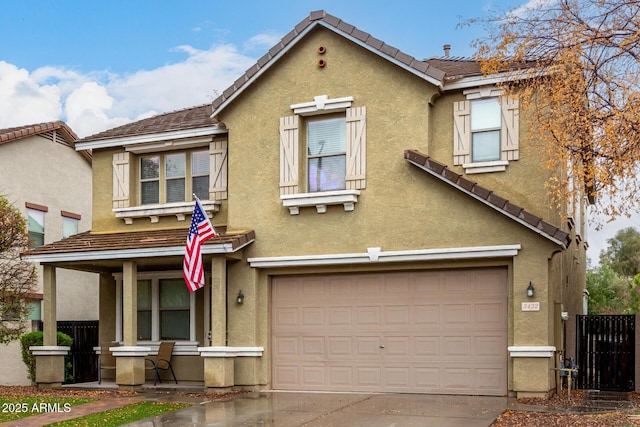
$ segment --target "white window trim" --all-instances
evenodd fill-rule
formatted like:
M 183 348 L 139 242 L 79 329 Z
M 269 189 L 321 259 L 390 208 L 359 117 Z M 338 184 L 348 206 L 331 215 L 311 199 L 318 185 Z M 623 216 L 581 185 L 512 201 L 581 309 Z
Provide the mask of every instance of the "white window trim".
M 467 100 L 472 100 L 484 98 L 498 97 L 503 95 L 503 90 L 495 87 L 496 86 L 482 86 L 474 88 L 465 90 L 464 89 L 463 93 L 466 97 Z
M 330 99 L 327 95 L 321 95 L 317 96 L 314 96 L 314 101 L 296 104 L 292 104 L 290 107 L 296 115 L 306 116 L 318 114 L 326 114 L 326 113 L 343 111 L 351 107 L 354 98 L 350 96 Z
M 497 172 L 504 172 L 509 164 L 509 160 L 495 160 L 497 161 L 478 162 L 464 163 L 462 166 L 466 174 L 473 174 Z M 496 98 L 501 96 L 504 94 L 503 90 L 491 85 L 487 85 L 463 90 L 463 93 L 468 101 L 489 98 Z M 472 144 L 470 140 L 468 144 Z
M 159 279 L 170 279 L 183 278 L 182 271 L 172 271 L 170 272 L 140 272 L 136 275 L 138 280 L 152 280 L 152 336 L 150 341 L 138 341 L 138 344 L 143 343 L 146 345 L 151 346 L 160 342 L 159 333 Z M 122 293 L 123 281 L 123 273 L 114 273 L 113 276 L 116 283 L 116 341 L 123 341 L 122 323 L 123 297 Z M 190 336 L 189 341 L 179 341 L 175 344 L 184 347 L 193 347 L 193 351 L 198 354 L 196 348 L 198 343 L 196 340 L 196 308 L 195 293 L 190 293 Z
M 472 163 L 467 163 L 463 164 L 463 168 L 465 169 L 465 173 L 470 174 L 484 173 L 491 172 L 498 172 L 505 171 L 510 161 L 504 160 L 495 160 L 497 161 L 492 161 Z
M 344 205 L 344 211 L 353 211 L 356 203 L 360 194 L 360 190 L 339 190 L 333 191 L 307 193 L 302 193 L 287 195 L 281 195 L 280 197 L 283 202 L 283 206 L 288 208 L 291 215 L 298 215 L 300 207 L 315 206 L 317 213 L 326 213 L 328 205 Z
M 142 205 L 130 207 L 112 209 L 116 217 L 124 220 L 127 225 L 133 224 L 133 219 L 148 217 L 152 223 L 158 223 L 160 217 L 173 216 L 175 215 L 178 221 L 185 221 L 187 214 L 191 214 L 193 211 L 194 202 L 173 202 L 175 203 L 152 204 Z M 203 201 L 201 202 L 206 212 L 212 217 L 215 213 L 219 212 L 221 203 L 220 201 Z

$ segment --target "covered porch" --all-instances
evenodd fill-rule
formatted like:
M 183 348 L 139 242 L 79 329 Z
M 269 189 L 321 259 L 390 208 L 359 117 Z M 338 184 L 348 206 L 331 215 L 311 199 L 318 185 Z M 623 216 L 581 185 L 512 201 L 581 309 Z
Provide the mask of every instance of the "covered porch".
M 60 241 L 34 249 L 23 256 L 26 261 L 42 263 L 44 275 L 43 328 L 44 338 L 43 347 L 32 348 L 36 359 L 36 383 L 42 388 L 60 388 L 64 378 L 64 357 L 69 351 L 69 347 L 58 347 L 56 341 L 57 322 L 56 269 L 70 269 L 93 272 L 100 274 L 99 299 L 99 342 L 95 343 L 97 351 L 103 343 L 113 343 L 116 366 L 110 373 L 103 371 L 103 378 L 123 390 L 138 390 L 154 379 L 145 368 L 145 359 L 153 357 L 160 342 L 167 341 L 175 342 L 172 359 L 177 379 L 185 384 L 202 383 L 204 388 L 226 388 L 239 385 L 234 373 L 236 363 L 255 365 L 262 354 L 262 348 L 252 342 L 242 348 L 228 346 L 227 309 L 235 303 L 240 290 L 251 297 L 252 288 L 242 289 L 239 283 L 230 283 L 227 277 L 227 268 L 243 259 L 243 250 L 256 239 L 253 230 L 229 231 L 220 226 L 217 236 L 203 244 L 202 252 L 206 286 L 190 294 L 182 278 L 182 265 L 186 233 L 183 229 L 138 231 L 134 232 L 103 234 L 82 233 Z M 259 383 L 256 378 L 238 382 L 254 385 Z

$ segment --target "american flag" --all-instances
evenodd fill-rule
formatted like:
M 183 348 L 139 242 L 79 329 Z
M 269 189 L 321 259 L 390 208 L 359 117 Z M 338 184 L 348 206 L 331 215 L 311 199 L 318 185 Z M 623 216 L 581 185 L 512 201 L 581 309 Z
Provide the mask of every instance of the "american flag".
M 183 264 L 183 275 L 187 286 L 190 292 L 194 292 L 204 286 L 204 271 L 201 253 L 201 244 L 212 237 L 216 236 L 216 232 L 197 198 L 196 200 L 186 243 L 185 254 Z

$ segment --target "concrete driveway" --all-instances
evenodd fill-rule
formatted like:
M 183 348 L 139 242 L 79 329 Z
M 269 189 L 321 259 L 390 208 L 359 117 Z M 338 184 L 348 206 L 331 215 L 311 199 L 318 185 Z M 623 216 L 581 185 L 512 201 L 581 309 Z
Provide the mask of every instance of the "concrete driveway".
M 487 427 L 508 407 L 507 397 L 450 396 L 414 394 L 355 394 L 288 392 L 257 392 L 239 396 L 227 401 L 206 402 L 183 410 L 126 425 L 131 427 L 166 426 L 220 426 L 325 427 L 353 427 L 357 426 L 368 427 L 434 426 L 443 427 Z

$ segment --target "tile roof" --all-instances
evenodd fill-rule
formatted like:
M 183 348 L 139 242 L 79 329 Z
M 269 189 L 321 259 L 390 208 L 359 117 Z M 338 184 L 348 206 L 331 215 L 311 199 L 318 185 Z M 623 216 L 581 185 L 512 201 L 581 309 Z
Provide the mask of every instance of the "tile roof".
M 62 254 L 76 254 L 92 252 L 119 251 L 134 249 L 154 249 L 184 246 L 186 241 L 187 228 L 182 229 L 157 229 L 153 230 L 102 234 L 85 232 L 74 235 L 65 239 L 34 248 L 23 254 L 23 256 L 36 257 L 43 255 Z M 255 239 L 255 234 L 253 230 L 227 233 L 226 227 L 216 227 L 218 236 L 206 241 L 202 246 L 215 245 L 228 245 L 234 250 L 239 248 Z
M 26 125 L 22 126 L 4 129 L 0 129 L 0 144 L 9 142 L 55 130 L 59 131 L 66 141 L 72 143 L 79 138 L 67 124 L 59 120 L 54 122 L 50 122 Z
M 217 98 L 212 103 L 215 115 L 238 92 L 247 87 L 256 76 L 275 62 L 281 53 L 291 45 L 296 43 L 303 34 L 312 26 L 321 25 L 338 33 L 350 38 L 383 57 L 400 64 L 408 69 L 438 85 L 448 80 L 481 75 L 480 66 L 476 60 L 471 58 L 435 58 L 424 60 L 420 60 L 393 47 L 365 32 L 327 13 L 323 9 L 312 13 L 297 25 L 228 88 Z M 513 68 L 504 71 L 510 71 L 524 67 L 530 68 L 534 62 L 515 64 Z
M 247 84 L 260 72 L 271 65 L 282 51 L 299 40 L 300 36 L 312 26 L 321 25 L 351 38 L 384 57 L 400 63 L 418 74 L 440 83 L 445 76 L 443 71 L 438 69 L 427 62 L 418 59 L 401 51 L 394 47 L 389 45 L 367 33 L 327 13 L 323 10 L 319 11 L 311 12 L 309 16 L 301 21 L 295 28 L 286 35 L 250 68 L 217 98 L 212 103 L 214 112 Z
M 206 104 L 157 115 L 111 129 L 81 139 L 77 142 L 82 143 L 92 141 L 104 140 L 134 136 L 154 134 L 208 127 L 220 125 L 218 121 L 211 118 L 212 109 L 210 104 Z
M 55 121 L 26 125 L 4 129 L 0 129 L 0 145 L 6 143 L 20 140 L 29 137 L 39 135 L 47 139 L 53 140 L 52 135 L 54 131 L 62 137 L 63 141 L 57 140 L 57 142 L 68 146 L 74 148 L 78 138 L 74 131 L 63 121 Z M 92 155 L 90 150 L 82 150 L 81 153 L 87 160 L 91 161 Z
M 445 165 L 416 150 L 405 150 L 405 159 L 435 177 L 482 202 L 540 234 L 564 248 L 568 247 L 571 241 L 571 236 L 553 225 L 532 214 L 521 207 L 512 203 L 506 199 L 451 170 Z

